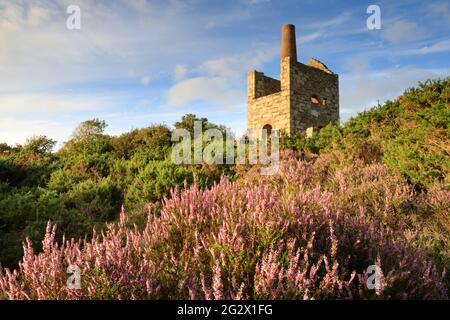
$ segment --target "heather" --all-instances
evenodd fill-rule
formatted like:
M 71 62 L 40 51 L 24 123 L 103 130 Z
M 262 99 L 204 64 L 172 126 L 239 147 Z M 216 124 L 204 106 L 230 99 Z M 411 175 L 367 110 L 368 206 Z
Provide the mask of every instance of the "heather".
M 284 154 L 279 175 L 262 179 L 252 171 L 247 172 L 236 183 L 224 177 L 210 188 L 202 189 L 196 184 L 172 191 L 170 196 L 164 199 L 161 206 L 148 206 L 147 224 L 142 229 L 129 223 L 127 213 L 122 211 L 119 223 L 110 223 L 106 232 L 94 233 L 92 240 L 55 242 L 55 226 L 48 225 L 41 253 L 35 253 L 30 242 L 24 243 L 24 256 L 18 271 L 3 270 L 0 279 L 0 296 L 11 299 L 359 299 L 447 299 L 444 269 L 435 264 L 421 245 L 419 233 L 405 225 L 395 214 L 402 206 L 411 202 L 420 207 L 422 200 L 409 185 L 388 173 L 386 166 L 381 164 L 364 165 L 361 161 L 343 170 L 327 172 L 323 168 L 327 159 L 301 160 L 297 153 Z M 69 264 L 77 264 L 82 269 L 82 287 L 78 290 L 68 289 L 65 282 L 67 278 L 65 271 Z M 365 269 L 370 265 L 378 265 L 383 271 L 381 286 L 376 290 L 368 290 L 366 286 L 367 276 Z M 440 191 L 444 194 L 426 195 L 426 201 L 446 209 L 449 204 L 448 192 Z M 329 182 L 324 187 L 319 184 L 324 178 Z
M 54 151 L 55 141 L 46 137 L 33 137 L 24 145 L 10 146 L 0 143 L 0 266 L 0 299 L 255 299 L 447 299 L 450 278 L 446 272 L 450 262 L 449 175 L 450 169 L 449 138 L 450 110 L 449 105 L 450 79 L 428 81 L 408 90 L 400 97 L 359 114 L 341 125 L 329 125 L 311 138 L 283 136 L 280 172 L 276 175 L 266 177 L 259 175 L 258 166 L 242 165 L 173 165 L 170 158 L 172 144 L 170 127 L 158 124 L 114 136 L 105 133 L 106 122 L 96 119 L 84 121 L 58 151 Z M 73 290 L 66 287 L 67 266 L 77 264 L 83 273 L 81 290 Z M 367 289 L 365 270 L 371 265 L 378 265 L 383 273 L 380 289 Z M 196 115 L 188 114 L 173 126 L 192 132 Z M 205 128 L 225 129 L 202 118 Z

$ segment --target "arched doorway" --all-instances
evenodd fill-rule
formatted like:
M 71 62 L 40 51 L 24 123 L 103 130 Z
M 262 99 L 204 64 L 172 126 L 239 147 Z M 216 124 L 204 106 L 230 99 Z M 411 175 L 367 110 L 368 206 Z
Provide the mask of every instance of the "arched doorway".
M 272 125 L 268 124 L 267 124 L 263 126 L 261 146 L 265 146 L 263 147 L 266 148 L 267 152 L 267 155 L 271 156 L 271 148 L 272 146 L 271 141 Z
M 270 124 L 267 124 L 263 126 L 263 130 L 267 130 L 264 132 L 268 135 L 266 136 L 270 136 L 271 135 L 272 127 Z

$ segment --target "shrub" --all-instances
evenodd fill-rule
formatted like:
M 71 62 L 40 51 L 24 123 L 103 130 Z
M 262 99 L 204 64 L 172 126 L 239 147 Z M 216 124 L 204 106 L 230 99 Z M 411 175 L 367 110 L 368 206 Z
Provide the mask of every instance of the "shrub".
M 368 299 L 447 299 L 443 272 L 431 260 L 421 245 L 417 233 L 396 218 L 396 211 L 414 198 L 408 185 L 389 174 L 385 166 L 379 164 L 365 165 L 358 163 L 344 171 L 327 172 L 322 170 L 324 159 L 319 159 L 314 163 L 298 160 L 296 154 L 288 154 L 282 163 L 279 175 L 262 179 L 256 184 L 250 175 L 239 182 L 232 182 L 225 178 L 205 191 L 194 184 L 183 191 L 173 190 L 170 197 L 164 200 L 159 214 L 149 214 L 146 227 L 142 230 L 127 224 L 127 216 L 123 211 L 118 224 L 109 224 L 107 232 L 100 234 L 94 233 L 92 241 L 54 243 L 55 229 L 49 224 L 43 243 L 43 252 L 35 254 L 30 243 L 24 243 L 24 257 L 17 271 L 0 271 L 0 297 L 14 299 L 83 299 L 87 298 L 124 299 L 164 298 L 173 299 L 345 299 L 349 298 Z M 71 290 L 66 285 L 66 268 L 71 264 L 76 264 L 81 268 L 82 286 L 80 290 Z M 382 271 L 381 286 L 376 290 L 369 290 L 366 285 L 367 277 L 365 270 L 370 265 L 378 265 Z M 318 182 L 326 175 L 330 181 L 322 187 Z M 441 196 L 435 195 L 429 201 L 438 204 Z

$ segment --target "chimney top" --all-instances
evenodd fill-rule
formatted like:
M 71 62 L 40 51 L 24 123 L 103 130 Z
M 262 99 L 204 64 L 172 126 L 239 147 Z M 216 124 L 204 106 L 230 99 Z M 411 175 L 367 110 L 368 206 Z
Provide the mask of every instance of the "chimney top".
M 291 61 L 297 61 L 297 50 L 296 45 L 295 26 L 292 24 L 284 24 L 282 27 L 282 35 L 281 56 L 281 60 L 285 60 L 283 59 L 290 56 Z

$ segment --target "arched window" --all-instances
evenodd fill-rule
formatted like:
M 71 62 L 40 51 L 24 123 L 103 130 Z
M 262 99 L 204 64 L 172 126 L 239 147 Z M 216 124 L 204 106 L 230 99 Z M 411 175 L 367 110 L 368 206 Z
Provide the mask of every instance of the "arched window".
M 319 105 L 319 99 L 317 95 L 312 95 L 311 98 L 311 103 L 315 105 Z

